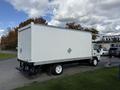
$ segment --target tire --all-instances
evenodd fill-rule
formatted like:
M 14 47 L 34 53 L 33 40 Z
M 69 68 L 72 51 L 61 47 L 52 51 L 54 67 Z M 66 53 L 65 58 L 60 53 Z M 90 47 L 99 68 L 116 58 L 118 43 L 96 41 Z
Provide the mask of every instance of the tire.
M 28 75 L 32 76 L 30 75 L 36 75 L 37 73 L 37 71 L 35 67 L 29 67 Z
M 60 64 L 54 64 L 51 69 L 51 73 L 54 75 L 61 75 L 63 72 L 63 66 Z
M 93 66 L 97 66 L 98 64 L 98 60 L 95 58 L 93 58 L 91 65 Z

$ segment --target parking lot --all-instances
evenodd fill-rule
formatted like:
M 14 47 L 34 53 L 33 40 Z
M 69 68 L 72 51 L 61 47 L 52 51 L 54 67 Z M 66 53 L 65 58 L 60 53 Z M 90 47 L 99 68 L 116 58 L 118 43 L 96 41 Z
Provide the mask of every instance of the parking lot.
M 97 67 L 93 67 L 86 64 L 74 64 L 70 65 L 72 64 L 66 66 L 62 75 L 58 76 L 50 76 L 48 75 L 44 72 L 41 73 L 35 76 L 31 77 L 26 76 L 17 70 L 16 67 L 17 67 L 19 63 L 18 63 L 16 58 L 12 59 L 4 60 L 0 61 L 0 90 L 9 90 L 19 87 L 26 85 L 33 82 L 40 81 L 38 82 L 48 80 L 54 78 L 60 77 L 62 76 L 71 75 L 77 73 L 88 71 L 98 69 L 104 67 L 106 67 L 106 65 L 109 60 L 109 58 L 107 57 L 103 57 L 102 56 L 101 61 Z M 120 60 L 119 60 L 120 58 L 115 58 L 114 56 L 111 60 L 112 62 L 112 66 L 118 66 L 120 64 Z

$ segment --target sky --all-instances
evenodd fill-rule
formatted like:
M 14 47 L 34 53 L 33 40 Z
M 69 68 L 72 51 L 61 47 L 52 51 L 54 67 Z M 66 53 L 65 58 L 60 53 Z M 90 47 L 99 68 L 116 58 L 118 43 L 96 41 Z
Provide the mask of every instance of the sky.
M 75 22 L 80 24 L 85 27 L 93 27 L 97 29 L 100 33 L 100 34 L 111 35 L 116 35 L 120 34 L 120 0 L 0 0 L 0 37 L 4 33 L 6 32 L 8 27 L 14 27 L 18 25 L 21 22 L 31 17 L 38 17 L 42 16 L 43 17 L 48 21 L 49 25 L 61 26 L 65 26 L 66 23 L 71 22 Z

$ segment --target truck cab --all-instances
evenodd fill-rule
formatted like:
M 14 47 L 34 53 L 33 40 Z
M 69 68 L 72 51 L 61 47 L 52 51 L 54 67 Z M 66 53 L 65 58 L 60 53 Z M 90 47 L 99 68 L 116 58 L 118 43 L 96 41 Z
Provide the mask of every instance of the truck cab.
M 90 61 L 93 66 L 97 66 L 97 65 L 101 58 L 100 59 L 101 55 L 99 46 L 95 43 L 92 43 L 92 48 L 93 46 L 92 51 L 92 60 Z

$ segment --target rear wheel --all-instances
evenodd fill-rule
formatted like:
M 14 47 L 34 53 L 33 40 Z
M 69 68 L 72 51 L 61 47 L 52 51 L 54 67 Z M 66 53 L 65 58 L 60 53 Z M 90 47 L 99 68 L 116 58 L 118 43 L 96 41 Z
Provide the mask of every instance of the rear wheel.
M 63 66 L 60 64 L 53 64 L 55 65 L 51 66 L 51 73 L 54 75 L 61 75 L 63 72 Z
M 33 66 L 29 66 L 28 74 L 31 75 L 36 75 L 38 73 L 39 69 L 38 68 Z

